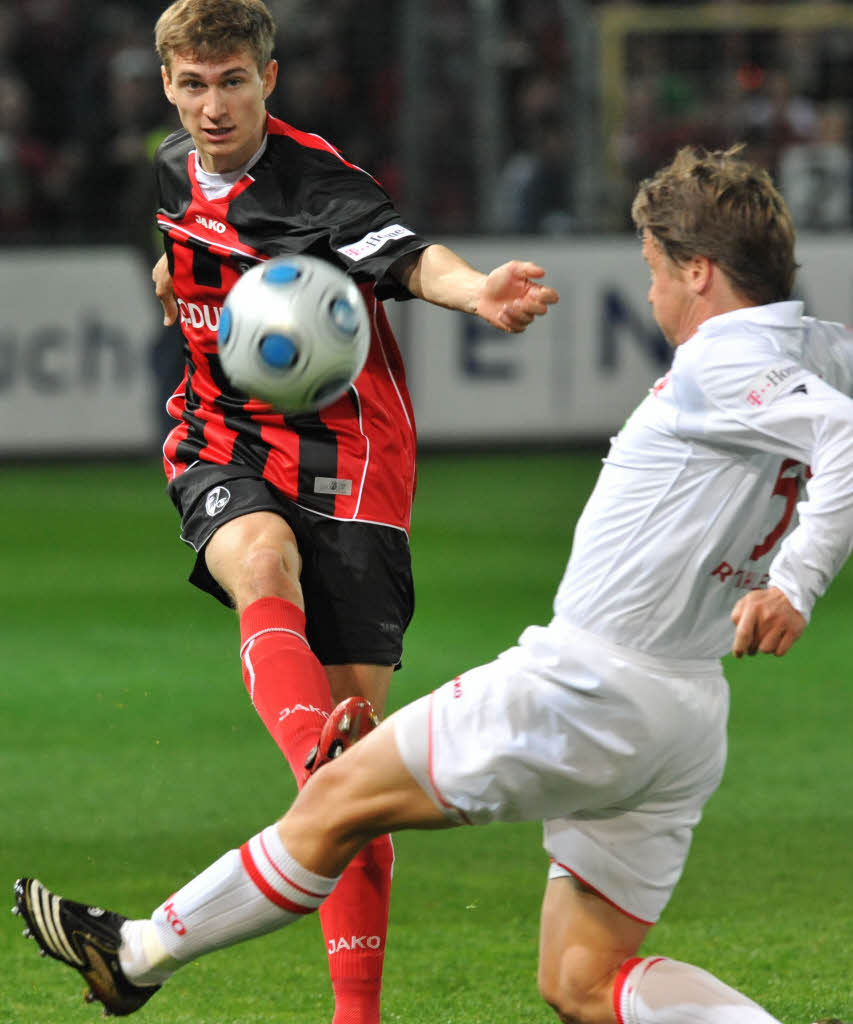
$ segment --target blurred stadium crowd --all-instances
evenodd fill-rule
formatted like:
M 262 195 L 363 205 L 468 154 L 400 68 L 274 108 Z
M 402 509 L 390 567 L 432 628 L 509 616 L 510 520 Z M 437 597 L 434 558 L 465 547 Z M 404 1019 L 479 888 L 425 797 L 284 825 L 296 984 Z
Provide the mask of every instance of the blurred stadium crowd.
M 280 80 L 269 109 L 295 126 L 322 134 L 379 179 L 401 207 L 430 233 L 514 232 L 554 234 L 628 229 L 628 201 L 636 182 L 669 158 L 680 144 L 726 145 L 742 139 L 777 178 L 802 229 L 828 231 L 850 229 L 853 192 L 850 105 L 853 94 L 853 27 L 851 3 L 789 5 L 839 9 L 839 28 L 631 31 L 622 70 L 625 115 L 615 130 L 603 130 L 590 151 L 599 154 L 593 190 L 579 200 L 578 105 L 571 101 L 579 54 L 567 12 L 581 10 L 592 24 L 608 6 L 607 0 L 322 0 L 267 0 L 280 28 Z M 2 0 L 0 21 L 0 244 L 43 241 L 128 242 L 153 250 L 151 156 L 159 141 L 178 124 L 163 97 L 152 42 L 153 24 L 166 0 Z M 501 141 L 487 174 L 476 141 L 483 128 L 483 109 L 475 104 L 484 51 L 490 63 Z M 422 15 L 424 71 L 419 80 L 407 75 L 404 20 L 417 7 Z M 415 152 L 405 149 L 406 119 L 415 116 L 421 143 Z M 497 33 L 486 51 L 478 42 L 485 8 Z M 406 184 L 416 173 L 426 182 L 415 204 Z M 652 10 L 662 7 L 651 0 L 632 6 Z M 605 91 L 596 80 L 590 95 Z

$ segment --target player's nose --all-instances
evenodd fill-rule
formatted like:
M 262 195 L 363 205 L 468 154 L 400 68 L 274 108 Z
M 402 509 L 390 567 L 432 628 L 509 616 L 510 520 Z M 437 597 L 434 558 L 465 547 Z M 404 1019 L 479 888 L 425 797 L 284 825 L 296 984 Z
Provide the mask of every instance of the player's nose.
M 211 89 L 206 97 L 203 112 L 208 118 L 214 121 L 221 119 L 224 115 L 226 111 L 226 104 L 223 96 L 217 89 Z

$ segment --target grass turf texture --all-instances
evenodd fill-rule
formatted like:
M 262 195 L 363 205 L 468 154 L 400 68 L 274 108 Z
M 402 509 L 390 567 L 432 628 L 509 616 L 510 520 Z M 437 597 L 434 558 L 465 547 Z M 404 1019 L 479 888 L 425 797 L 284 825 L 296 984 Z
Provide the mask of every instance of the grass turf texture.
M 252 711 L 240 680 L 235 619 L 184 582 L 191 555 L 178 543 L 178 521 L 163 493 L 159 466 L 146 464 L 4 468 L 2 549 L 4 686 L 1 694 L 0 882 L 9 905 L 16 875 L 34 874 L 64 894 L 141 916 L 213 859 L 276 818 L 295 792 L 284 763 Z M 728 774 L 698 830 L 685 877 L 646 949 L 699 963 L 751 995 L 789 1024 L 853 1011 L 848 951 L 853 945 L 851 714 L 853 571 L 850 565 L 821 602 L 803 639 L 785 659 L 757 658 L 728 664 L 733 696 Z M 545 622 L 570 543 L 571 528 L 597 472 L 599 453 L 424 457 L 412 537 L 419 602 L 391 699 L 402 704 L 512 643 L 526 623 Z M 535 979 L 538 910 L 546 869 L 538 824 L 399 836 L 383 1005 L 385 1024 L 537 1024 L 555 1019 L 537 997 Z M 322 1024 L 330 1020 L 332 1004 L 319 924 L 315 919 L 187 966 L 138 1016 L 151 1024 Z M 82 979 L 46 959 L 20 937 L 20 920 L 8 915 L 0 932 L 0 1024 L 59 1024 L 100 1019 L 97 1011 L 81 1003 Z

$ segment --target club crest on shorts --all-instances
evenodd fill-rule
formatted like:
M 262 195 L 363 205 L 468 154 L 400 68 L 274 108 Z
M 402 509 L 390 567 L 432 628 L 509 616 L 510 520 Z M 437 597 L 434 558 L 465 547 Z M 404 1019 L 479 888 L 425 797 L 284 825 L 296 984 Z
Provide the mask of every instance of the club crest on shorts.
M 229 490 L 223 486 L 217 486 L 210 491 L 206 497 L 205 506 L 206 512 L 209 517 L 213 517 L 222 511 L 226 506 L 230 500 L 231 496 Z

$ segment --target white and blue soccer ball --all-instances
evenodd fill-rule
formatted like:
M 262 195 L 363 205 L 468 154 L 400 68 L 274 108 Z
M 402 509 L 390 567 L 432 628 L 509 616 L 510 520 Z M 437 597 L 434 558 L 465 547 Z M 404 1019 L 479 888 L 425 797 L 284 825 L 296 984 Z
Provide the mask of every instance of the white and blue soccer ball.
M 370 318 L 357 284 L 340 269 L 323 260 L 303 255 L 276 257 L 250 268 L 234 285 L 225 299 L 218 330 L 218 347 L 222 368 L 229 381 L 239 390 L 268 403 L 283 413 L 310 413 L 331 404 L 347 391 L 366 363 L 370 341 Z

